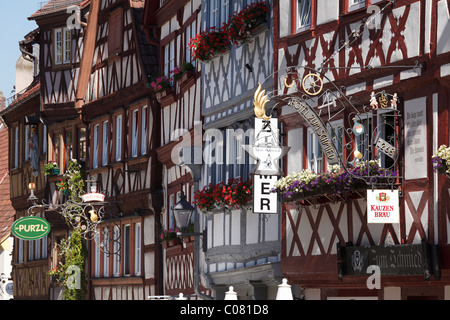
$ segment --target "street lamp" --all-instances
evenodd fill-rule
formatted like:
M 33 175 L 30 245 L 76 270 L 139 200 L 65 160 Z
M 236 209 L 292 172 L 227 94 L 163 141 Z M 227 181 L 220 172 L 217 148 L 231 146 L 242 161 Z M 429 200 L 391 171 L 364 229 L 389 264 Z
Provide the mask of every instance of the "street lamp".
M 193 212 L 194 212 L 195 208 L 190 203 L 186 201 L 186 197 L 183 191 L 180 198 L 180 201 L 173 207 L 172 208 L 175 218 L 176 223 L 179 228 L 187 227 L 189 225 L 191 218 Z
M 198 210 L 196 205 L 194 206 L 187 202 L 184 193 L 181 194 L 180 201 L 173 207 L 172 207 L 178 229 L 179 228 L 188 227 L 192 214 L 194 214 L 194 233 L 185 233 L 177 232 L 178 236 L 195 236 L 194 245 L 194 290 L 196 295 L 201 298 L 207 300 L 214 300 L 211 296 L 203 294 L 199 289 L 200 279 L 200 241 L 199 237 L 202 237 L 203 243 L 203 252 L 206 252 L 207 248 L 207 232 L 206 228 L 200 233 L 200 213 Z M 201 147 L 184 147 L 183 150 L 184 158 L 185 162 L 179 164 L 180 166 L 184 166 L 189 168 L 191 172 L 191 175 L 194 181 L 194 186 L 195 190 L 199 190 L 199 182 L 201 178 L 201 174 L 202 162 L 198 163 L 193 159 L 199 159 L 198 154 L 201 157 L 202 152 Z

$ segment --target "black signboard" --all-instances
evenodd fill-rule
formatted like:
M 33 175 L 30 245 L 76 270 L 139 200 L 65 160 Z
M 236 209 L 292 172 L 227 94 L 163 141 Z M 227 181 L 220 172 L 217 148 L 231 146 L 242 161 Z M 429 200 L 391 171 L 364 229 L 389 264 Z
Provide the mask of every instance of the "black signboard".
M 430 274 L 434 274 L 436 279 L 440 279 L 440 266 L 437 246 L 423 242 L 422 244 L 397 245 L 389 246 L 347 246 L 343 247 L 338 244 L 338 275 L 340 279 L 344 276 L 367 276 L 367 268 L 372 265 L 376 266 L 380 269 L 381 276 L 386 275 L 424 275 L 425 279 L 429 280 Z

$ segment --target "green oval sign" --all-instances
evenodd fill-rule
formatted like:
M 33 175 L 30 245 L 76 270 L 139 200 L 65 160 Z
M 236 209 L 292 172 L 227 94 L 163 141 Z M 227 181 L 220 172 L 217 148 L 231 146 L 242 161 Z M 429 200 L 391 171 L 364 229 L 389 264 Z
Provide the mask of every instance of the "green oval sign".
M 12 233 L 17 237 L 24 240 L 35 240 L 40 239 L 46 236 L 50 231 L 50 224 L 44 219 L 37 217 L 24 217 L 15 221 L 12 226 Z

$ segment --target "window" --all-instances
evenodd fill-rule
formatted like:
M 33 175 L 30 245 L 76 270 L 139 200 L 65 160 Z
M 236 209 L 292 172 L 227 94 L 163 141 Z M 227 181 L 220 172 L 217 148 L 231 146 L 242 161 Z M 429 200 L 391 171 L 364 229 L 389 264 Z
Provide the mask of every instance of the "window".
M 104 121 L 103 123 L 102 138 L 102 165 L 104 166 L 108 164 L 108 153 L 109 155 L 108 148 L 109 130 L 108 121 Z
M 141 223 L 136 223 L 135 226 L 135 259 L 134 263 L 135 267 L 134 274 L 137 276 L 141 274 Z
M 110 57 L 119 53 L 122 51 L 123 26 L 123 16 L 122 9 L 118 9 L 111 14 L 109 20 L 108 44 L 108 54 Z
M 93 168 L 97 168 L 98 166 L 98 161 L 99 143 L 99 124 L 98 124 L 94 126 L 94 132 L 93 137 L 94 135 L 93 142 Z
M 394 112 L 386 110 L 379 110 L 377 118 L 377 126 L 378 134 L 374 138 L 373 144 L 377 147 L 378 143 L 378 139 L 380 138 L 386 142 L 386 145 L 397 147 L 396 144 L 397 137 L 395 128 L 396 128 L 395 122 L 396 118 Z M 394 159 L 390 156 L 383 152 L 377 148 L 377 157 L 379 160 L 380 166 L 384 168 L 390 168 L 392 169 L 395 163 Z M 382 143 L 379 144 L 383 145 Z
M 17 168 L 19 164 L 19 127 L 15 127 L 14 130 L 14 168 Z
M 141 129 L 141 155 L 143 155 L 147 153 L 147 145 L 148 125 L 148 110 L 147 106 L 144 106 L 142 109 Z
M 131 266 L 130 263 L 130 253 L 131 248 L 130 237 L 130 225 L 125 225 L 123 231 L 123 237 L 124 263 L 123 267 L 124 269 L 124 275 L 130 275 Z
M 197 27 L 196 22 L 195 20 L 192 24 L 186 27 L 185 35 L 186 37 L 186 54 L 185 61 L 187 62 L 191 62 L 194 66 L 195 64 L 195 59 L 192 59 L 192 53 L 191 48 L 189 44 L 191 39 L 195 37 L 197 33 Z
M 119 239 L 120 241 L 120 230 L 118 226 L 114 226 L 114 231 L 113 238 L 114 242 L 113 247 L 114 252 L 119 252 L 120 246 Z M 113 276 L 117 276 L 116 277 L 120 275 L 120 264 L 119 266 L 120 260 L 120 255 L 118 254 L 114 254 L 113 259 Z
M 118 115 L 117 117 L 116 115 L 116 119 L 115 142 L 115 159 L 116 161 L 120 161 L 121 160 L 122 148 L 122 115 Z
M 138 111 L 137 109 L 132 111 L 132 138 L 131 136 L 132 142 L 132 148 L 131 153 L 132 157 L 136 157 L 138 154 L 138 133 L 139 129 L 138 125 L 139 121 L 138 116 Z
M 170 71 L 174 70 L 175 68 L 175 40 L 171 40 L 165 47 L 164 45 L 164 74 L 166 77 L 170 77 Z
M 72 130 L 67 130 L 65 133 L 65 143 L 66 161 L 66 166 L 68 166 L 70 160 L 74 158 L 73 149 L 73 135 Z
M 61 152 L 62 144 L 61 137 L 61 133 L 57 134 L 54 134 L 53 137 L 53 161 L 56 162 L 57 166 L 61 168 Z
M 71 63 L 72 57 L 72 50 L 71 41 L 72 43 L 71 34 L 71 30 L 67 28 L 59 28 L 54 30 L 54 64 L 59 65 Z
M 86 145 L 87 147 L 86 140 L 86 128 L 84 127 L 80 127 L 82 128 L 78 128 L 78 155 L 79 159 L 86 159 Z
M 103 238 L 103 242 L 105 250 L 103 256 L 103 276 L 105 277 L 109 277 L 109 256 L 107 252 L 109 252 L 109 229 L 107 226 L 105 229 L 104 227 Z
M 307 138 L 308 136 L 307 144 L 308 148 L 307 149 L 308 169 L 317 173 L 321 173 L 322 172 L 323 164 L 323 158 L 322 149 L 318 139 L 317 138 L 316 134 L 314 133 L 312 129 L 308 129 Z
M 313 0 L 297 0 L 297 29 L 299 29 L 310 25 L 311 23 L 311 1 Z
M 25 134 L 24 153 L 24 161 L 28 161 L 29 160 L 30 150 L 30 133 L 29 126 L 27 125 L 25 125 Z
M 99 277 L 100 275 L 100 250 L 99 246 L 100 242 L 100 235 L 97 233 L 95 237 L 95 241 L 94 242 L 95 246 L 94 253 L 94 257 L 95 261 L 94 266 L 94 275 L 95 277 Z
M 349 0 L 349 4 L 348 2 L 349 7 L 349 11 L 351 11 L 365 7 L 365 0 Z
M 18 239 L 18 255 L 17 262 L 19 263 L 23 263 L 24 261 L 24 240 L 20 239 Z
M 228 21 L 228 20 L 230 13 L 230 1 L 228 0 L 213 0 L 209 3 L 211 4 L 210 10 L 210 27 L 221 27 L 223 23 L 229 22 Z

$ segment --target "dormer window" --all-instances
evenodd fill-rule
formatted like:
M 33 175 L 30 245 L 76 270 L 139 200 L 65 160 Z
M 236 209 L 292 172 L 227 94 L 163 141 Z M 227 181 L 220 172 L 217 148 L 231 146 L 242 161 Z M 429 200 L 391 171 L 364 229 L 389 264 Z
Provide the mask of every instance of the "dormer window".
M 65 27 L 61 28 L 54 29 L 54 65 L 60 65 L 67 64 L 71 63 L 72 59 L 72 44 L 71 46 L 72 39 L 71 30 Z

